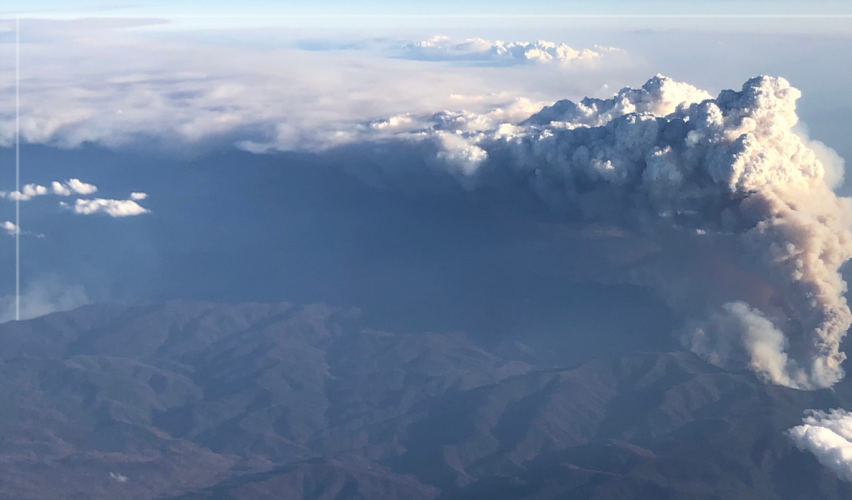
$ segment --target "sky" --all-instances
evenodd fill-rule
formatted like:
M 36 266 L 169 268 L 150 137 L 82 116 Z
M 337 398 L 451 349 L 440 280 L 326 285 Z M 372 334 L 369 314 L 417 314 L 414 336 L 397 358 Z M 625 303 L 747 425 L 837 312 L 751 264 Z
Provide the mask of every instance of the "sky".
M 538 348 L 559 343 L 571 346 L 577 360 L 635 350 L 687 349 L 723 368 L 752 370 L 763 382 L 809 390 L 830 386 L 843 378 L 851 313 L 845 295 L 852 241 L 852 184 L 845 167 L 852 156 L 852 66 L 852 7 L 846 2 L 420 2 L 221 2 L 195 3 L 13 2 L 4 2 L 0 17 L 0 321 L 14 319 L 16 240 L 20 245 L 21 308 L 24 319 L 93 302 L 182 299 L 234 302 L 317 302 L 359 307 L 372 327 L 412 331 L 465 331 L 492 345 L 520 336 Z M 831 457 L 849 455 L 848 413 L 813 414 L 789 432 L 793 441 L 848 478 L 852 465 Z M 20 116 L 16 116 L 16 26 L 19 34 Z M 16 187 L 14 169 L 19 125 L 21 181 Z
M 646 28 L 650 26 L 666 26 L 668 18 L 678 19 L 677 25 L 691 29 L 726 29 L 804 31 L 825 33 L 826 29 L 846 31 L 848 26 L 841 17 L 852 15 L 852 9 L 847 2 L 831 0 L 804 2 L 799 0 L 699 1 L 657 0 L 653 1 L 609 0 L 596 2 L 539 0 L 523 2 L 485 1 L 454 2 L 446 0 L 399 2 L 373 0 L 353 2 L 341 1 L 306 2 L 285 1 L 275 2 L 254 0 L 240 3 L 217 1 L 205 2 L 203 10 L 198 9 L 197 3 L 189 0 L 176 1 L 122 2 L 76 1 L 72 2 L 52 1 L 24 2 L 13 0 L 5 3 L 0 15 L 51 18 L 72 18 L 82 16 L 109 17 L 113 16 L 166 18 L 174 25 L 187 29 L 285 26 L 299 28 L 309 27 L 339 29 L 435 27 L 489 27 L 548 26 Z M 793 19 L 768 21 L 765 17 L 781 17 L 793 15 Z M 809 21 L 801 16 L 813 16 L 819 19 Z
M 477 14 L 563 14 L 580 13 L 603 14 L 726 14 L 734 13 L 753 14 L 828 14 L 848 11 L 845 2 L 826 0 L 811 2 L 792 0 L 771 1 L 767 0 L 750 0 L 742 2 L 722 1 L 709 2 L 660 0 L 641 2 L 634 0 L 609 0 L 592 3 L 575 0 L 564 1 L 536 0 L 522 3 L 475 0 L 462 4 L 445 0 L 434 0 L 430 2 L 395 2 L 376 0 L 349 2 L 334 0 L 310 3 L 287 1 L 274 2 L 253 0 L 244 2 L 237 6 L 230 2 L 217 1 L 207 2 L 204 9 L 206 14 L 310 14 L 429 15 Z M 86 12 L 113 12 L 148 15 L 152 13 L 185 15 L 198 13 L 198 4 L 187 0 L 173 1 L 155 0 L 142 3 L 128 2 L 78 1 L 71 2 L 50 1 L 28 2 L 9 2 L 4 10 L 8 12 L 44 13 L 51 12 L 73 13 Z

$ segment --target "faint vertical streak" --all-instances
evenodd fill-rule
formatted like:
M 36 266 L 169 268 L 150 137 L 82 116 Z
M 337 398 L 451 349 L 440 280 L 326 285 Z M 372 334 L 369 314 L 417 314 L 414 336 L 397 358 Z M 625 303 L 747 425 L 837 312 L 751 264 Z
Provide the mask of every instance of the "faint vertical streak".
M 15 315 L 16 321 L 20 321 L 20 235 L 21 231 L 20 226 L 20 75 L 19 18 L 16 16 L 15 64 L 16 64 L 15 82 L 16 88 L 16 117 L 15 148 L 16 188 L 16 192 L 19 193 L 15 201 L 16 233 L 15 237 L 16 267 L 16 274 L 15 293 L 16 297 L 15 310 Z

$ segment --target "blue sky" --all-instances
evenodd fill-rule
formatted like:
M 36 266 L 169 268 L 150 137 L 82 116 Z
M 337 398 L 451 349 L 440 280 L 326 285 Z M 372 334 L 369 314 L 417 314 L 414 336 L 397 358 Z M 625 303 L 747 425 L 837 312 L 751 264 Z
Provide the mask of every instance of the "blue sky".
M 4 3 L 0 15 L 9 16 L 19 15 L 45 17 L 90 16 L 120 16 L 193 17 L 192 26 L 241 26 L 311 24 L 340 27 L 391 25 L 422 26 L 450 22 L 443 16 L 460 16 L 467 19 L 455 23 L 505 23 L 493 16 L 530 16 L 535 18 L 523 22 L 548 23 L 554 21 L 547 16 L 591 15 L 641 17 L 647 16 L 816 15 L 852 15 L 852 7 L 849 2 L 826 0 L 807 2 L 796 0 L 705 1 L 659 0 L 654 1 L 612 0 L 592 2 L 575 0 L 570 1 L 537 0 L 522 2 L 480 1 L 459 2 L 446 0 L 407 2 L 395 2 L 374 0 L 353 2 L 349 1 L 300 2 L 290 1 L 205 2 L 201 9 L 198 2 L 156 0 L 142 3 L 106 1 L 31 1 L 11 0 Z M 324 21 L 295 19 L 289 16 L 327 16 Z M 391 23 L 380 20 L 385 16 L 400 16 Z M 337 16 L 356 16 L 347 20 L 333 20 Z M 199 15 L 210 16 L 204 21 L 198 20 Z M 518 23 L 518 17 L 512 17 L 509 22 Z M 715 22 L 705 18 L 704 23 Z
M 238 3 L 219 1 L 204 2 L 203 9 L 198 2 L 187 0 L 174 1 L 154 0 L 142 3 L 94 1 L 90 0 L 25 2 L 12 0 L 4 4 L 4 11 L 31 12 L 105 12 L 109 11 L 144 15 L 153 14 L 257 14 L 399 14 L 403 15 L 426 14 L 560 14 L 584 13 L 605 14 L 747 14 L 840 13 L 849 11 L 848 2 L 825 0 L 806 2 L 795 0 L 702 1 L 664 0 L 648 1 L 626 0 L 609 0 L 594 2 L 575 0 L 533 0 L 525 2 L 488 1 L 476 0 L 465 2 L 442 0 L 401 2 L 373 0 L 354 2 L 331 0 L 310 3 L 291 1 L 247 1 Z
M 31 1 L 9 0 L 0 7 L 0 19 L 15 17 L 66 19 L 84 17 L 150 17 L 168 20 L 168 28 L 185 30 L 267 28 L 351 30 L 432 28 L 437 29 L 541 29 L 702 30 L 756 32 L 807 33 L 852 33 L 852 3 L 836 0 L 803 1 L 799 0 L 699 1 L 658 0 L 654 1 L 610 0 L 592 2 L 576 0 L 564 1 L 540 0 L 517 2 L 479 0 L 464 2 L 441 0 L 427 2 L 349 1 L 296 2 L 290 1 L 205 2 L 203 6 L 192 0 L 172 1 L 156 0 L 142 3 L 114 1 Z

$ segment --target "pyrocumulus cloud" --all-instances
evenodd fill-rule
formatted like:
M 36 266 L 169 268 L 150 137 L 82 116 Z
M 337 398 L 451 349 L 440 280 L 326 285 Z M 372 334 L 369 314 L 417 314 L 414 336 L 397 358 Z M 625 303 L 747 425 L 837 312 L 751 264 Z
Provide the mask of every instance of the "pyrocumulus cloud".
M 741 360 L 767 382 L 804 389 L 827 388 L 842 378 L 840 343 L 852 321 L 844 296 L 846 285 L 839 273 L 840 266 L 852 256 L 852 201 L 836 196 L 832 190 L 838 176 L 837 165 L 823 163 L 795 128 L 797 123 L 796 102 L 801 93 L 782 78 L 763 76 L 748 80 L 740 91 L 724 90 L 715 98 L 700 90 L 658 75 L 639 89 L 624 89 L 610 99 L 585 99 L 577 103 L 562 100 L 519 122 L 500 122 L 487 115 L 452 113 L 399 117 L 371 124 L 375 139 L 393 137 L 432 144 L 435 160 L 470 188 L 488 183 L 490 179 L 511 177 L 530 186 L 546 200 L 576 213 L 584 220 L 620 225 L 663 238 L 675 233 L 709 241 L 727 241 L 739 249 L 738 266 L 746 266 L 772 293 L 768 300 L 751 303 L 732 300 L 695 325 L 685 336 L 684 343 L 709 360 L 724 366 Z

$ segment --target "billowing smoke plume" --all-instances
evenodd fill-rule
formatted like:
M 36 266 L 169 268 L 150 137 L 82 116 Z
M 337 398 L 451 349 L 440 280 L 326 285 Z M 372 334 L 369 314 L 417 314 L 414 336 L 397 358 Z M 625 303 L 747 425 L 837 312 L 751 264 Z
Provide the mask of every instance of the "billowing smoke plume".
M 837 409 L 829 412 L 811 411 L 803 420 L 803 424 L 790 429 L 787 433 L 799 449 L 809 451 L 814 454 L 820 463 L 827 467 L 843 480 L 852 481 L 852 413 Z
M 729 303 L 707 304 L 715 309 L 706 320 L 691 325 L 685 343 L 720 366 L 742 362 L 768 382 L 805 389 L 830 386 L 842 378 L 840 342 L 852 322 L 852 316 L 844 298 L 846 286 L 839 273 L 840 266 L 852 256 L 852 200 L 837 197 L 830 188 L 838 176 L 834 165 L 824 165 L 794 129 L 798 119 L 795 104 L 801 93 L 784 79 L 762 76 L 746 81 L 741 91 L 724 90 L 716 99 L 699 90 L 658 75 L 640 89 L 625 89 L 609 100 L 587 99 L 577 103 L 562 100 L 522 121 L 478 129 L 473 124 L 491 122 L 461 113 L 414 117 L 382 128 L 381 132 L 431 142 L 438 148 L 436 161 L 470 186 L 484 185 L 507 177 L 527 183 L 547 201 L 585 221 L 617 225 L 660 239 L 678 237 L 734 249 L 735 261 L 724 266 L 743 269 L 741 281 L 757 282 L 760 294 L 743 297 L 738 285 L 727 284 Z M 711 284 L 695 282 L 695 290 Z

